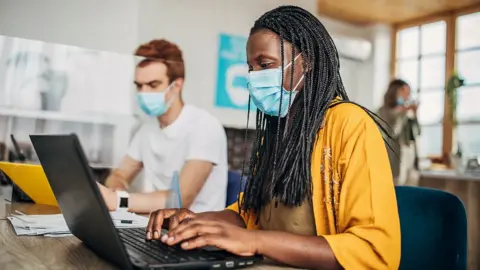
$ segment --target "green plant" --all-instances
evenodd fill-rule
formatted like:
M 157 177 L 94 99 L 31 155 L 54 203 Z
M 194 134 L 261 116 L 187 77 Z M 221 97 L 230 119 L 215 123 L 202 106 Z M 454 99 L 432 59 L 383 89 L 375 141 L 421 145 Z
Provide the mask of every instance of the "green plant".
M 448 111 L 449 115 L 447 116 L 452 120 L 453 126 L 456 126 L 457 122 L 456 114 L 458 93 L 457 92 L 458 88 L 463 86 L 464 84 L 464 79 L 456 72 L 454 72 L 452 76 L 450 78 L 447 84 L 446 90 L 448 99 L 447 101 L 449 105 L 450 109 Z

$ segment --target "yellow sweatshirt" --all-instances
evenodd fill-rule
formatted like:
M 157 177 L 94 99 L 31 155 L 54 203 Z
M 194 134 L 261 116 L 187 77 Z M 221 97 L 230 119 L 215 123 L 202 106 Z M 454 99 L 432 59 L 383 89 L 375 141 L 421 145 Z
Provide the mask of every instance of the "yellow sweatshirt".
M 331 108 L 327 112 L 324 126 L 319 132 L 312 156 L 312 165 L 311 172 L 313 184 L 313 209 L 317 235 L 323 237 L 327 240 L 339 263 L 347 270 L 374 269 L 398 269 L 401 255 L 400 225 L 393 180 L 387 152 L 379 130 L 376 124 L 367 113 L 354 104 L 344 103 Z M 256 215 L 251 213 L 241 215 L 249 229 L 262 229 L 255 225 Z M 238 203 L 233 203 L 228 209 L 238 212 Z

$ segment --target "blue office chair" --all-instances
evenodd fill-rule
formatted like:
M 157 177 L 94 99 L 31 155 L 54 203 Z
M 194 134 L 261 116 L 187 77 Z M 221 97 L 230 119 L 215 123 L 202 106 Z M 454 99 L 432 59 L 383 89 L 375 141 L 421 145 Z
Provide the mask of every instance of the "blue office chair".
M 467 223 L 466 212 L 463 203 L 454 195 L 443 191 L 424 188 L 414 187 L 396 186 L 396 192 L 401 228 L 401 242 L 402 240 L 400 270 L 429 269 L 467 270 Z
M 240 189 L 241 174 L 238 172 L 229 170 L 228 175 L 227 193 L 227 197 L 226 206 L 228 206 L 237 201 L 238 196 Z M 242 192 L 245 186 L 245 182 L 244 180 L 242 187 Z

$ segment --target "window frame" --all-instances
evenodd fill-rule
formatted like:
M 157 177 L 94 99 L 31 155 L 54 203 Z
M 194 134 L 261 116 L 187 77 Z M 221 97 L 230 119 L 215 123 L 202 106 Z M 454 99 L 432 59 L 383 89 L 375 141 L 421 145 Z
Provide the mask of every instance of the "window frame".
M 442 161 L 448 165 L 449 156 L 453 148 L 453 131 L 454 129 L 452 121 L 449 117 L 445 117 L 450 111 L 450 107 L 448 103 L 448 98 L 446 94 L 446 86 L 450 77 L 456 69 L 456 62 L 457 50 L 456 46 L 457 40 L 457 19 L 462 16 L 478 12 L 480 12 L 480 4 L 475 4 L 475 5 L 465 8 L 453 11 L 444 12 L 421 18 L 392 25 L 391 46 L 390 73 L 390 78 L 392 79 L 396 78 L 397 58 L 397 36 L 400 31 L 409 28 L 423 25 L 440 21 L 445 21 L 446 25 L 446 39 L 445 62 L 444 112 L 444 116 L 442 120 L 442 145 L 441 156 L 430 157 L 428 158 L 442 159 Z M 458 124 L 476 124 L 480 124 L 480 121 L 463 121 Z M 419 55 L 421 55 L 421 51 L 419 51 Z

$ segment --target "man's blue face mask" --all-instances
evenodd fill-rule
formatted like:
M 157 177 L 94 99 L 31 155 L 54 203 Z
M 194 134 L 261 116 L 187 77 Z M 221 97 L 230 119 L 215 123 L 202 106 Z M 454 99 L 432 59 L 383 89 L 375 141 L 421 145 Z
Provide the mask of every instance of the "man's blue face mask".
M 162 115 L 166 113 L 166 112 L 174 101 L 175 97 L 174 97 L 167 103 L 165 99 L 166 94 L 170 91 L 173 86 L 172 82 L 165 90 L 161 92 L 139 92 L 136 94 L 138 103 L 140 107 L 147 115 L 157 117 Z
M 305 76 L 303 74 L 294 88 L 290 91 L 285 90 L 282 86 L 282 72 L 291 66 L 290 62 L 282 71 L 282 67 L 257 71 L 250 71 L 248 81 L 248 89 L 253 101 L 257 108 L 267 115 L 285 117 L 289 110 L 290 105 L 293 101 L 298 92 L 296 90 L 298 86 Z M 295 57 L 294 61 L 300 56 L 300 54 Z

